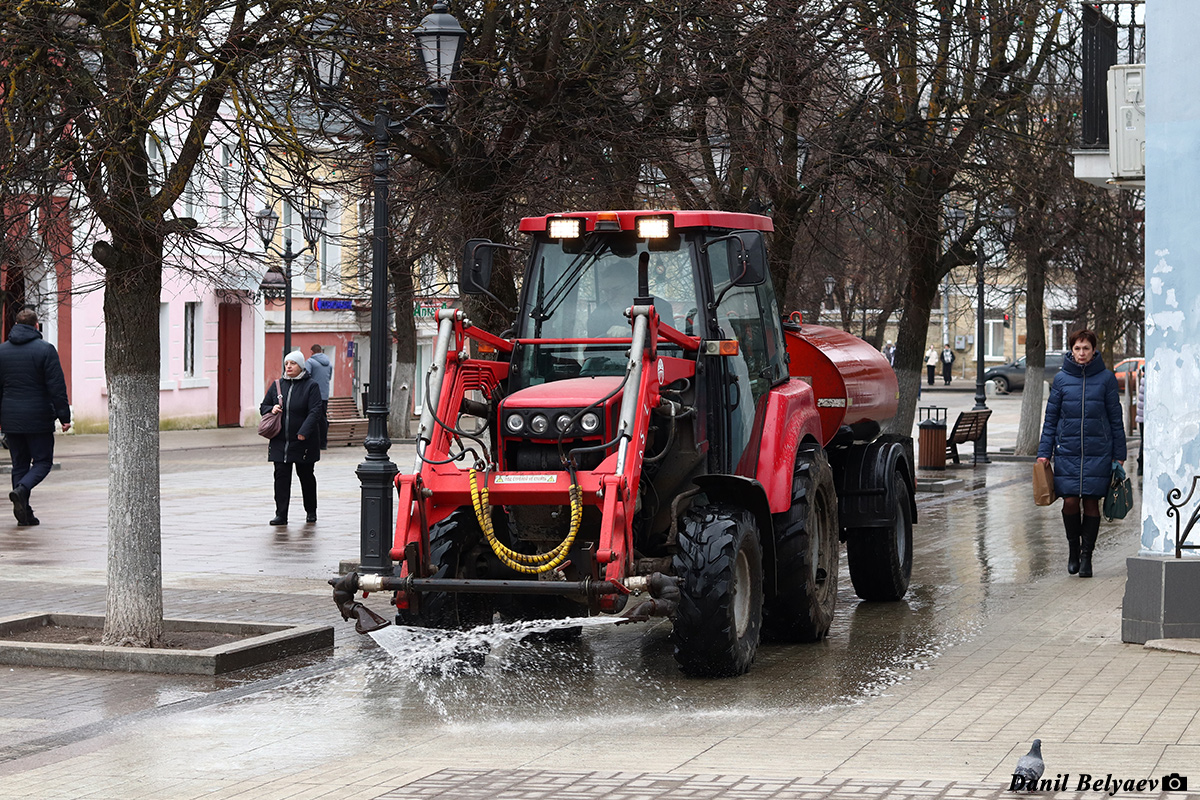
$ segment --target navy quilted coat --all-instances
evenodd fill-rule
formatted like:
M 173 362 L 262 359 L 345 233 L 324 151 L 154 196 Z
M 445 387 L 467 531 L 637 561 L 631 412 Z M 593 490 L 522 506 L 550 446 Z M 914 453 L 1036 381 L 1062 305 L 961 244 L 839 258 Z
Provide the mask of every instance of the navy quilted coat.
M 1055 490 L 1061 496 L 1104 496 L 1109 488 L 1112 462 L 1126 460 L 1126 446 L 1122 411 L 1116 378 L 1105 366 L 1098 352 L 1086 366 L 1079 366 L 1067 352 L 1062 368 L 1052 381 L 1038 453 L 1039 458 L 1052 458 L 1055 476 Z

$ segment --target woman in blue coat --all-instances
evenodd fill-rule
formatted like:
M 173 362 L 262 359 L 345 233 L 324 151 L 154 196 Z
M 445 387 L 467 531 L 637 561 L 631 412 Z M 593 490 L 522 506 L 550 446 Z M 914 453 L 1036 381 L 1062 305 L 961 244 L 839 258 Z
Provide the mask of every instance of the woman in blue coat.
M 1064 355 L 1063 367 L 1052 381 L 1038 453 L 1038 461 L 1044 463 L 1053 458 L 1056 493 L 1064 498 L 1062 512 L 1069 548 L 1068 573 L 1092 577 L 1092 557 L 1100 523 L 1100 500 L 1108 491 L 1114 462 L 1125 462 L 1126 450 L 1123 417 L 1116 378 L 1105 366 L 1097 350 L 1097 335 L 1089 330 L 1080 330 L 1070 335 L 1071 352 Z

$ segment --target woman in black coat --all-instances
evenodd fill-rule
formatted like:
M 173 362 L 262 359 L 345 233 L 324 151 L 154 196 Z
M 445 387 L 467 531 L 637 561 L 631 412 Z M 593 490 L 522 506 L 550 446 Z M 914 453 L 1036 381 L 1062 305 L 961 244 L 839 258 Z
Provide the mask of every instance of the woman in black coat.
M 1071 353 L 1065 354 L 1063 366 L 1052 381 L 1037 459 L 1044 464 L 1053 457 L 1055 492 L 1064 498 L 1062 512 L 1069 548 L 1068 573 L 1092 577 L 1092 557 L 1100 523 L 1100 499 L 1108 492 L 1113 464 L 1127 459 L 1123 416 L 1116 379 L 1096 351 L 1097 337 L 1091 330 L 1081 330 L 1070 335 Z
M 260 407 L 261 415 L 282 414 L 281 431 L 269 441 L 268 460 L 274 463 L 274 490 L 276 514 L 269 524 L 279 526 L 287 525 L 290 498 L 292 466 L 293 464 L 301 486 L 307 523 L 315 522 L 317 505 L 314 465 L 320 458 L 319 428 L 321 417 L 321 391 L 305 370 L 305 360 L 299 351 L 293 351 L 284 358 L 284 376 L 278 384 L 272 382 Z

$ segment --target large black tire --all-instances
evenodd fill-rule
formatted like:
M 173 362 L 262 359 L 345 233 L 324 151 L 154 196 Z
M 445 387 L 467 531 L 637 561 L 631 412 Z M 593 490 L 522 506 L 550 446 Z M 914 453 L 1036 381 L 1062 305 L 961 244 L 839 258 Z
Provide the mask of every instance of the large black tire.
M 761 634 L 763 592 L 762 583 L 762 552 L 758 529 L 753 516 L 749 511 L 731 505 L 694 506 L 684 517 L 674 561 L 675 574 L 681 579 L 681 596 L 674 621 L 674 655 L 683 672 L 700 677 L 727 677 L 746 673 L 755 658 Z
M 434 573 L 429 577 L 442 578 L 468 577 L 463 570 L 466 552 L 483 539 L 483 534 L 472 508 L 465 506 L 457 509 L 444 519 L 430 527 L 430 564 Z M 396 618 L 397 625 L 449 629 L 464 629 L 489 622 L 480 596 L 460 593 L 428 592 L 419 594 L 418 612 L 399 608 Z
M 820 640 L 827 635 L 833 619 L 836 602 L 840 552 L 836 489 L 832 470 L 825 451 L 817 445 L 805 445 L 798 450 L 794 468 L 791 506 L 788 511 L 775 516 L 776 540 L 776 591 L 767 598 L 764 613 L 764 632 L 769 639 L 791 642 L 808 642 Z
M 852 529 L 847 531 L 847 552 L 850 575 L 856 594 L 862 599 L 872 601 L 896 601 L 902 599 L 907 592 L 911 578 L 913 559 L 913 527 L 910 503 L 910 490 L 907 480 L 898 470 L 892 473 L 893 486 L 891 491 L 895 506 L 895 524 L 890 528 L 882 529 L 876 528 Z

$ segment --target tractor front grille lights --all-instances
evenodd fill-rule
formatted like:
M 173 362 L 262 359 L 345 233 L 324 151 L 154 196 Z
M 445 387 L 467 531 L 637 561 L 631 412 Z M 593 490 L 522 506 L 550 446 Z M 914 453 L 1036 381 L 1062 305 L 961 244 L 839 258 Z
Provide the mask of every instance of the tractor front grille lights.
M 600 433 L 601 419 L 598 412 L 588 411 L 575 419 L 580 409 L 559 410 L 549 411 L 532 410 L 509 412 L 505 418 L 505 427 L 509 434 L 536 437 L 564 434 L 570 436 L 593 436 Z

